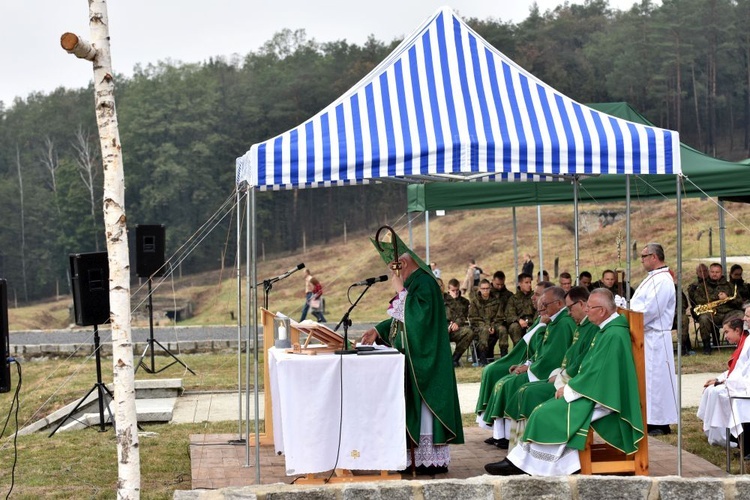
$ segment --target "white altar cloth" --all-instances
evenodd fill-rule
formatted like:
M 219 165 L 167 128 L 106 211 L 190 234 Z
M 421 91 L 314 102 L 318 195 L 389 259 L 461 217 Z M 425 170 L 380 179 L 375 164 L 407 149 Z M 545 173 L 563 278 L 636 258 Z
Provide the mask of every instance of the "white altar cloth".
M 405 400 L 404 395 L 404 356 L 399 354 L 353 355 L 318 354 L 313 356 L 287 353 L 283 350 L 271 348 L 269 352 L 269 371 L 272 401 L 275 451 L 285 455 L 287 475 L 318 473 L 338 468 L 354 470 L 401 470 L 406 468 Z M 343 392 L 343 407 L 340 399 Z

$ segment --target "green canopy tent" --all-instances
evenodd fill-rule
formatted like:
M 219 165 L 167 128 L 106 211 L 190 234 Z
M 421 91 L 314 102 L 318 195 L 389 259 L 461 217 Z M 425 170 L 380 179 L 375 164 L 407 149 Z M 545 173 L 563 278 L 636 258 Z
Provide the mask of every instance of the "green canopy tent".
M 435 182 L 408 185 L 408 212 L 422 212 L 432 210 L 452 210 L 560 204 L 570 204 L 574 197 L 573 176 L 565 178 L 540 178 L 538 182 Z M 750 195 L 750 187 L 736 180 L 750 173 L 750 165 L 726 161 L 710 157 L 682 143 L 680 145 L 683 177 L 684 179 L 682 197 L 696 197 L 711 196 L 734 201 Z M 595 176 L 577 175 L 578 187 L 578 201 L 599 203 L 621 201 L 625 198 L 627 179 L 625 175 L 609 175 Z M 672 198 L 676 196 L 676 184 L 671 176 L 657 175 L 630 175 L 632 196 L 642 199 L 655 199 Z M 653 125 L 626 102 L 615 103 L 587 104 L 592 108 L 614 116 L 638 123 Z

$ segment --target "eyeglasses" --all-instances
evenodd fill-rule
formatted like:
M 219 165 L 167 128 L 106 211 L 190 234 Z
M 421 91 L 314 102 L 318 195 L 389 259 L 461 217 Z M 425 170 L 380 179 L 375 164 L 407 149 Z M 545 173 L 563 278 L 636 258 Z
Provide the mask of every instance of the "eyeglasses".
M 548 302 L 542 302 L 541 305 L 542 309 L 544 309 L 549 305 L 553 304 L 560 301 L 560 299 L 558 299 Z
M 576 300 L 578 301 L 573 302 L 570 304 L 566 304 L 569 309 L 576 305 L 577 304 L 585 302 L 582 300 Z M 585 308 L 585 304 L 583 307 Z
M 642 260 L 649 256 L 654 255 L 653 253 L 649 253 L 645 254 L 641 254 L 640 256 L 641 260 Z
M 587 310 L 602 309 L 604 309 L 604 306 L 591 306 L 587 304 L 586 307 Z

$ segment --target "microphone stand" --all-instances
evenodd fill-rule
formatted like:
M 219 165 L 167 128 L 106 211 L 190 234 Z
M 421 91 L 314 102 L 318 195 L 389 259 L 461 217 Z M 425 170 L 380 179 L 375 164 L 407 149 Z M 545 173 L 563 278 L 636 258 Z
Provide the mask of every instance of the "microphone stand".
M 285 279 L 302 268 L 297 268 L 292 270 L 275 277 L 266 279 L 256 284 L 256 287 L 263 285 L 264 298 L 263 301 L 264 305 L 263 307 L 268 311 L 269 303 L 269 293 L 273 286 L 273 284 L 284 279 Z
M 363 297 L 374 283 L 366 285 L 366 286 L 355 302 L 351 304 L 351 305 L 334 329 L 334 332 L 338 331 L 339 327 L 343 324 L 344 330 L 344 344 L 342 350 L 336 350 L 335 353 L 340 355 L 349 354 L 357 354 L 357 349 L 349 349 L 348 333 L 348 329 L 352 324 L 350 317 L 351 311 L 356 307 L 358 303 Z M 356 285 L 352 285 L 348 288 L 350 289 Z

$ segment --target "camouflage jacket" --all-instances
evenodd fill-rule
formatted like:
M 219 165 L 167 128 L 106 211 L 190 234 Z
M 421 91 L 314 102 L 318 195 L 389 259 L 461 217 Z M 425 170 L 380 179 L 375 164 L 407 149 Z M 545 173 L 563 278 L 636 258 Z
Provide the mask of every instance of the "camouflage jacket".
M 486 300 L 481 297 L 481 293 L 479 293 L 471 299 L 469 310 L 469 321 L 472 327 L 500 327 L 502 323 L 499 318 L 501 316 L 500 309 L 501 302 L 499 297 L 491 294 Z
M 505 311 L 505 319 L 508 324 L 516 322 L 521 318 L 531 321 L 534 317 L 536 313 L 536 308 L 532 299 L 533 292 L 525 294 L 519 290 L 512 296 L 508 300 Z
M 500 322 L 505 323 L 505 310 L 507 306 L 508 301 L 514 294 L 504 286 L 501 290 L 495 289 L 494 286 L 491 290 L 491 295 L 495 296 L 500 298 L 500 306 L 498 314 Z
M 458 296 L 455 300 L 450 294 L 446 293 L 444 296 L 444 301 L 446 309 L 446 316 L 449 323 L 451 322 L 456 323 L 459 327 L 463 326 L 467 323 L 470 304 L 469 300 L 462 296 Z
M 688 287 L 688 297 L 692 305 L 701 305 L 719 300 L 719 293 L 724 292 L 730 298 L 734 293 L 734 285 L 731 285 L 723 276 L 717 281 L 705 279 L 705 289 L 702 280 L 698 279 Z M 725 314 L 731 311 L 741 309 L 742 301 L 739 285 L 737 288 L 737 297 L 733 300 L 718 306 L 716 309 L 716 314 Z M 705 295 L 708 291 L 708 297 Z
M 750 300 L 750 288 L 749 284 L 744 282 L 744 280 L 740 278 L 739 280 L 729 282 L 733 290 L 735 285 L 737 286 L 737 290 L 738 296 L 742 297 L 743 302 Z

